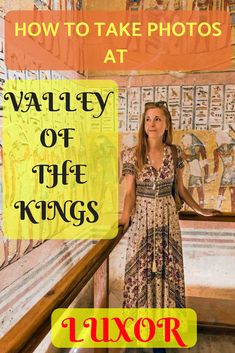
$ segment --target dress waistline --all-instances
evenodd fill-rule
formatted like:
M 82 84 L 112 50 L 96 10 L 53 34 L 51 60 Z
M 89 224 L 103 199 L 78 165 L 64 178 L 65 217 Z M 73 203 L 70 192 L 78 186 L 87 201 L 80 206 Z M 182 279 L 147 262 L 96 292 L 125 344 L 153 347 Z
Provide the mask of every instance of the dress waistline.
M 172 195 L 172 181 L 162 183 L 158 183 L 156 184 L 153 182 L 148 182 L 150 181 L 146 182 L 142 182 L 137 184 L 136 191 L 136 195 L 142 197 L 152 198 L 153 199 L 157 197 L 163 197 Z

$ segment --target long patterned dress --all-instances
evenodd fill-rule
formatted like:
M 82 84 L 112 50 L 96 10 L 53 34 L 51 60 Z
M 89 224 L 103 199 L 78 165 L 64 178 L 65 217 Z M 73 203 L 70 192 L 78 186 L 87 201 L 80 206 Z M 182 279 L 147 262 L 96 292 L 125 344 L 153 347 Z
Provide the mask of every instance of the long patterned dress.
M 181 236 L 178 217 L 172 192 L 172 188 L 174 177 L 174 164 L 170 146 L 165 145 L 162 165 L 158 171 L 147 161 L 142 171 L 137 171 L 136 164 L 135 148 L 126 149 L 123 155 L 123 175 L 131 174 L 135 176 L 136 186 L 136 204 L 131 219 L 131 225 L 126 234 L 128 241 L 126 259 L 124 293 L 124 299 L 123 306 L 129 308 L 141 307 L 148 308 L 158 308 L 162 307 L 175 308 L 180 308 L 185 307 L 185 296 L 183 262 Z M 177 153 L 178 159 L 177 168 L 183 168 L 183 161 L 180 148 L 177 145 Z

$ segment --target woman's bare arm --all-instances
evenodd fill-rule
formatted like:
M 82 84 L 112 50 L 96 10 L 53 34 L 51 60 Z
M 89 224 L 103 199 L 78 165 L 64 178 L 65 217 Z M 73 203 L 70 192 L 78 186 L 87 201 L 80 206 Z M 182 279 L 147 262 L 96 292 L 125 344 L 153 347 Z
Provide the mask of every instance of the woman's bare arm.
M 124 231 L 128 227 L 131 214 L 132 211 L 135 206 L 136 194 L 135 180 L 135 176 L 131 175 L 127 175 L 125 176 L 126 184 L 126 194 L 125 194 L 123 210 L 121 218 L 119 221 L 119 224 L 124 226 Z
M 212 209 L 207 209 L 201 208 L 199 204 L 195 201 L 189 192 L 185 187 L 183 181 L 183 168 L 179 169 L 177 169 L 177 182 L 178 190 L 179 194 L 189 207 L 190 207 L 197 213 L 204 216 L 211 216 L 220 214 L 220 212 L 216 210 Z

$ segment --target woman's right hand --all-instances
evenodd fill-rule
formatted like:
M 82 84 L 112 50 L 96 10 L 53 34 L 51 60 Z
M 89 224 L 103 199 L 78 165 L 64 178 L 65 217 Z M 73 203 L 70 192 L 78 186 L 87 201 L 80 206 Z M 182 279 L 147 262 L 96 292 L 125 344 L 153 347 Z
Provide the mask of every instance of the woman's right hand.
M 219 210 L 211 209 L 206 209 L 202 208 L 201 207 L 200 212 L 197 212 L 200 214 L 206 217 L 208 217 L 217 216 L 222 214 Z

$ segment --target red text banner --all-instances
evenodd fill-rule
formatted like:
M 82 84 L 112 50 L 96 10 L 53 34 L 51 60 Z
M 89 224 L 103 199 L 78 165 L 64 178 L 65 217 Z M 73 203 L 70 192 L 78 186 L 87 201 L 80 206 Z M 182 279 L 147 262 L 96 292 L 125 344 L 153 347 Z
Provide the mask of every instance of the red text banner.
M 134 13 L 123 11 L 105 11 L 101 12 L 83 11 L 12 11 L 7 13 L 5 22 L 6 44 L 6 61 L 8 69 L 12 69 L 77 70 L 81 71 L 88 70 L 211 70 L 229 68 L 231 58 L 231 27 L 229 13 L 222 11 L 149 11 L 145 10 Z M 19 60 L 14 60 L 15 56 Z

